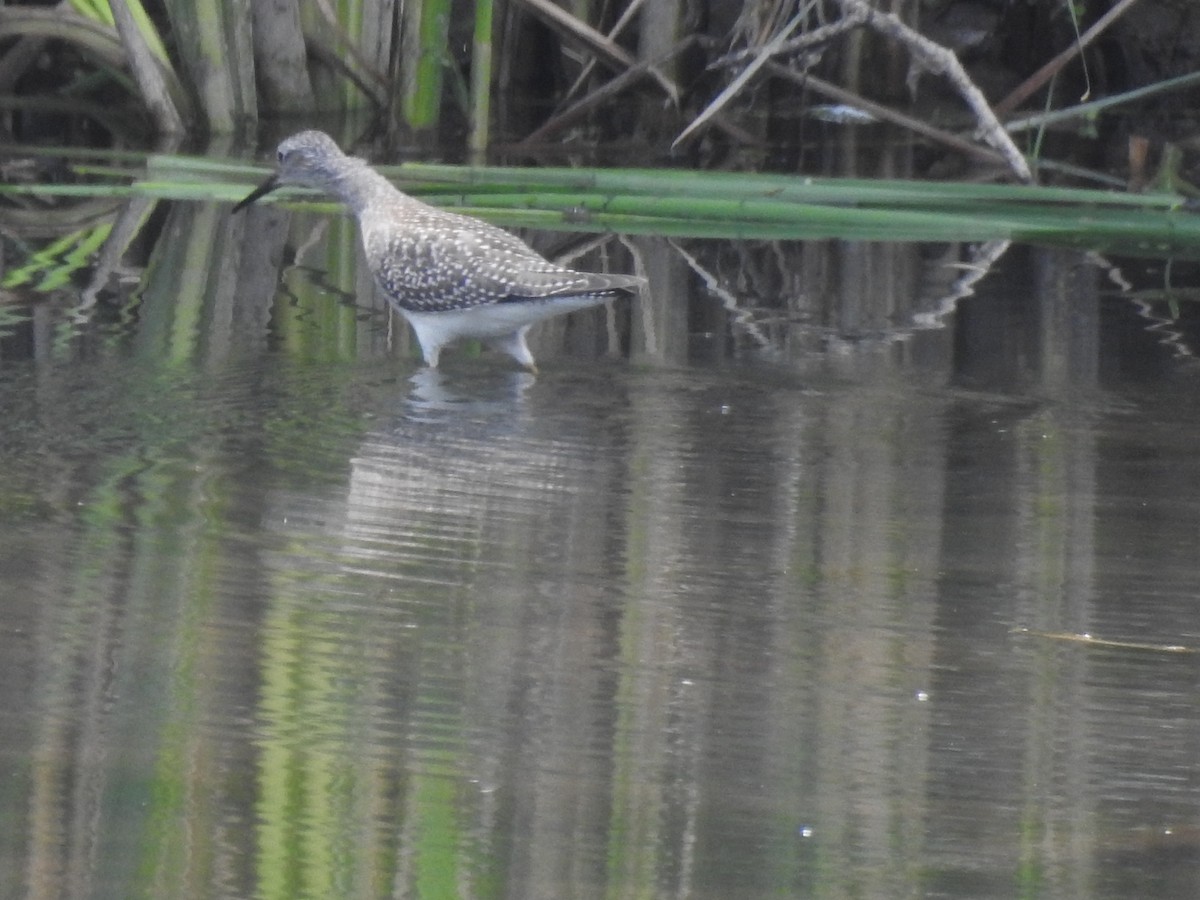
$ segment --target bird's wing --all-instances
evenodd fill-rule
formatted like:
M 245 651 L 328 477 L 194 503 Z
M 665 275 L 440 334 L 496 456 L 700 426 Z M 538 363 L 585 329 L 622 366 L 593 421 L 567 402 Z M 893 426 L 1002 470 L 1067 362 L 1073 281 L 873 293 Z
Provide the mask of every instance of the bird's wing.
M 547 261 L 512 234 L 465 217 L 440 215 L 427 218 L 412 217 L 400 227 L 374 227 L 364 222 L 363 237 L 367 259 L 380 285 L 398 304 L 413 311 L 432 311 L 450 308 L 461 309 L 511 300 L 545 298 L 618 289 L 626 285 L 608 286 L 610 277 L 575 272 Z
M 533 292 L 529 290 L 529 284 L 523 285 L 524 290 L 514 292 L 504 299 L 515 301 L 550 298 L 585 294 L 608 295 L 625 293 L 632 294 L 637 293 L 646 283 L 646 278 L 631 275 L 569 271 L 572 279 L 548 280 L 543 290 Z

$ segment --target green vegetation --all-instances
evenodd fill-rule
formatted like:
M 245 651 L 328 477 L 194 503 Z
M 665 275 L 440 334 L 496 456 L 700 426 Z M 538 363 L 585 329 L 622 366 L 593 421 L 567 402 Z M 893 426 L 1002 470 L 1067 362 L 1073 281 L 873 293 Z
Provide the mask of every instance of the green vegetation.
M 952 184 L 894 180 L 837 179 L 681 171 L 547 168 L 531 169 L 407 164 L 380 168 L 407 191 L 437 205 L 456 208 L 501 224 L 571 231 L 607 231 L 678 236 L 777 239 L 827 238 L 899 241 L 967 241 L 1010 239 L 1152 256 L 1200 256 L 1200 218 L 1172 193 L 1139 195 L 1095 190 L 1003 185 Z M 152 155 L 140 166 L 119 165 L 117 159 L 78 165 L 75 171 L 90 183 L 0 186 L 0 193 L 67 197 L 124 196 L 163 199 L 237 201 L 266 173 L 261 167 L 202 158 Z M 302 190 L 279 191 L 284 203 L 336 212 L 337 205 Z

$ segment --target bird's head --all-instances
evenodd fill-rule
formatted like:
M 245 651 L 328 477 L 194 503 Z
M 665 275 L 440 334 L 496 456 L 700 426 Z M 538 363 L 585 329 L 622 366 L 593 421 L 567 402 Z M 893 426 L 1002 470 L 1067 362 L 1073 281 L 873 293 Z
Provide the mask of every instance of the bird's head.
M 320 131 L 311 130 L 298 133 L 287 138 L 280 143 L 276 151 L 277 171 L 234 206 L 233 212 L 238 212 L 279 187 L 287 185 L 295 185 L 327 190 L 331 189 L 343 174 L 348 159 L 331 137 Z

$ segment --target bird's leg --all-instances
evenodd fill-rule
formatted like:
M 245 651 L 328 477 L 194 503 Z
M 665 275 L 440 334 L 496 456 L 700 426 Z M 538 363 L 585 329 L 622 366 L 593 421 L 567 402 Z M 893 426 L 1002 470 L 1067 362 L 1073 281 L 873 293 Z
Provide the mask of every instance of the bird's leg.
M 427 346 L 423 344 L 421 346 L 423 356 L 427 366 L 433 369 L 438 368 L 441 346 L 437 345 Z
M 487 342 L 491 347 L 512 357 L 521 365 L 537 374 L 537 367 L 534 359 L 526 343 L 526 336 L 530 326 L 525 326 L 510 334 L 491 339 Z

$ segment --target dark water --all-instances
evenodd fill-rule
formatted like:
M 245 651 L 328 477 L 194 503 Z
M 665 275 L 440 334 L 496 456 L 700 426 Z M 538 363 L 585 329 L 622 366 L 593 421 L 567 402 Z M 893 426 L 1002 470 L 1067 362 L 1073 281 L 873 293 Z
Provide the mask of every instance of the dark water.
M 1184 321 L 1112 288 L 1112 270 L 1082 256 L 1012 247 L 963 300 L 954 300 L 969 248 L 633 243 L 652 290 L 640 303 L 557 322 L 534 344 L 544 369 L 536 379 L 487 354 L 453 351 L 438 374 L 421 368 L 356 271 L 329 247 L 353 245 L 345 223 L 316 221 L 318 240 L 275 212 L 237 233 L 216 208 L 180 207 L 161 222 L 169 241 L 125 299 L 79 314 L 79 283 L 9 310 L 0 353 L 0 897 L 520 898 L 683 897 L 1192 898 L 1200 891 L 1200 561 L 1200 380 Z M 278 261 L 302 255 L 275 293 Z M 728 291 L 706 291 L 700 268 Z

